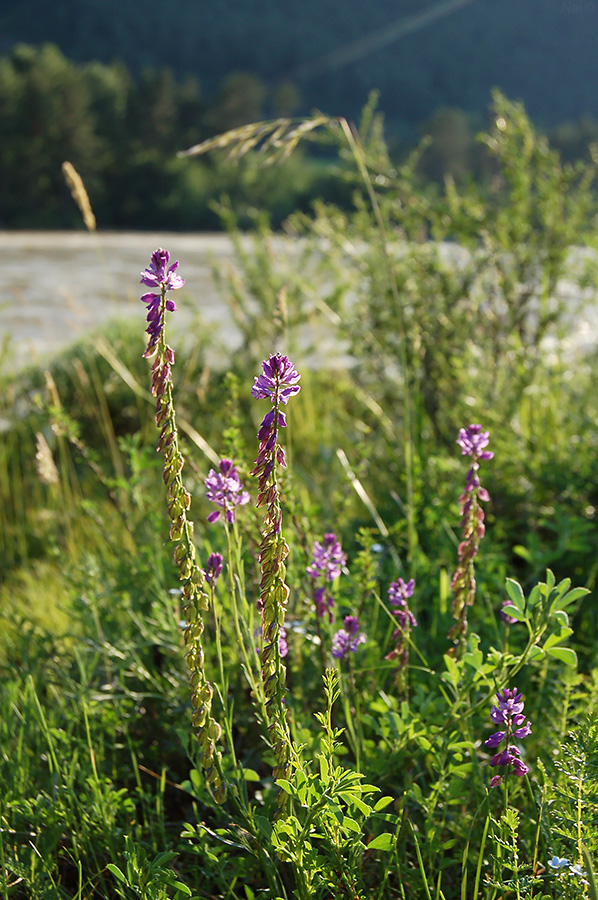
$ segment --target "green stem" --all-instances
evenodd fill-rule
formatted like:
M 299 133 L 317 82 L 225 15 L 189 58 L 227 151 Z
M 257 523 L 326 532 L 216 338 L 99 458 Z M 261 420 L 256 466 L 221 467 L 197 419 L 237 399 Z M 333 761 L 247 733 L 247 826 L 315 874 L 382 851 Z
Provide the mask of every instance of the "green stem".
M 407 338 L 404 308 L 399 294 L 393 260 L 389 252 L 386 228 L 378 200 L 372 184 L 359 137 L 344 118 L 338 118 L 338 122 L 348 143 L 367 191 L 378 228 L 384 258 L 388 273 L 389 284 L 395 306 L 399 313 L 399 326 L 400 332 L 399 353 L 405 381 L 405 388 L 403 397 L 405 426 L 403 447 L 404 451 L 407 495 L 406 513 L 408 533 L 408 562 L 414 561 L 418 540 L 415 520 L 412 410 L 408 374 L 410 370 L 407 348 Z

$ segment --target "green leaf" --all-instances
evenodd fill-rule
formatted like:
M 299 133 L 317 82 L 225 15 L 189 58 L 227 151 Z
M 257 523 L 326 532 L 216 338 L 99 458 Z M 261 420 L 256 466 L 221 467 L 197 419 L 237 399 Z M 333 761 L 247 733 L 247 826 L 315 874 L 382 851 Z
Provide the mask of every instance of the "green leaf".
M 425 736 L 420 734 L 416 736 L 416 740 L 419 746 L 422 750 L 427 751 L 432 748 L 432 744 Z
M 259 782 L 260 778 L 259 774 L 255 770 L 248 768 L 243 768 L 243 776 L 245 781 L 252 782 Z
M 542 598 L 542 592 L 539 586 L 537 584 L 532 590 L 528 598 L 528 607 L 530 610 L 539 604 Z
M 574 588 L 568 592 L 567 597 L 569 601 L 576 600 L 591 593 L 590 589 L 583 587 Z
M 327 785 L 328 781 L 329 771 L 329 765 L 327 759 L 321 754 L 318 759 L 319 759 L 320 774 L 323 785 Z
M 127 880 L 125 876 L 118 866 L 114 864 L 110 863 L 107 865 L 107 869 L 118 879 L 123 883 L 127 884 Z
M 358 795 L 344 790 L 340 795 L 347 805 L 356 807 L 365 817 L 371 815 L 372 809 L 366 804 L 361 799 Z
M 460 674 L 460 668 L 458 662 L 447 654 L 443 657 L 446 666 L 448 678 L 450 682 L 454 687 L 458 687 L 461 675 Z
M 395 839 L 394 835 L 388 833 L 384 833 L 377 836 L 370 841 L 367 846 L 367 850 L 376 850 L 391 851 L 395 844 Z
M 561 596 L 556 597 L 551 606 L 551 612 L 560 611 L 564 609 L 576 600 L 590 593 L 589 589 L 583 588 L 575 588 Z
M 268 840 L 270 840 L 272 833 L 272 825 L 269 819 L 264 816 L 256 815 L 255 820 L 261 835 L 262 835 Z
M 510 603 L 502 607 L 502 611 L 506 614 L 511 616 L 519 621 L 525 621 L 527 617 L 525 613 Z
M 522 545 L 515 545 L 513 548 L 513 552 L 530 563 L 532 559 L 532 555 L 530 550 Z
M 520 584 L 515 580 L 507 577 L 506 582 L 506 589 L 512 604 L 515 608 L 521 612 L 523 612 L 525 608 L 525 596 Z
M 571 667 L 576 667 L 578 661 L 576 652 L 570 648 L 560 647 L 552 647 L 547 651 L 549 655 L 560 660 L 565 664 Z
M 479 670 L 483 662 L 483 655 L 480 650 L 476 649 L 475 651 L 469 651 L 464 654 L 463 658 L 463 662 L 468 665 L 475 670 Z
M 296 797 L 296 791 L 294 787 L 291 783 L 284 779 L 277 779 L 276 784 L 281 787 L 284 791 L 292 797 Z
M 537 645 L 534 645 L 531 649 L 528 658 L 531 661 L 541 659 L 543 658 L 545 654 L 543 649 Z
M 573 629 L 569 628 L 561 628 L 560 632 L 551 634 L 546 640 L 543 645 L 543 649 L 547 651 L 552 647 L 569 637 L 573 633 Z
M 176 858 L 178 854 L 173 851 L 162 851 L 155 856 L 151 863 L 151 868 L 158 868 L 166 866 L 170 863 Z
M 178 891 L 183 893 L 188 896 L 192 895 L 191 889 L 185 884 L 179 881 L 175 881 L 172 886 Z
M 361 834 L 361 828 L 358 823 L 349 817 L 344 815 L 342 826 L 353 832 L 357 834 Z
M 377 812 L 385 808 L 391 803 L 392 803 L 394 798 L 388 796 L 384 796 L 379 798 L 374 807 L 374 811 Z

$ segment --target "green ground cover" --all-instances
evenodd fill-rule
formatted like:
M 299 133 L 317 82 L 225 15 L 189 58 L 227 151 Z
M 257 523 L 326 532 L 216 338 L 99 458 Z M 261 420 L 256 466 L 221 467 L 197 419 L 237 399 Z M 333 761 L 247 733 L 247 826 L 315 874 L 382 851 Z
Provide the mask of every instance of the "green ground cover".
M 598 839 L 597 616 L 593 594 L 598 570 L 596 449 L 598 444 L 596 350 L 574 341 L 578 321 L 595 302 L 595 256 L 571 249 L 596 246 L 591 167 L 564 167 L 518 106 L 496 96 L 494 129 L 485 137 L 499 171 L 491 196 L 450 183 L 434 198 L 416 191 L 412 160 L 397 171 L 387 157 L 377 116 L 367 110 L 359 136 L 336 122 L 322 122 L 357 172 L 352 213 L 322 204 L 289 220 L 287 230 L 301 238 L 293 260 L 277 259 L 267 224 L 258 221 L 252 250 L 238 243 L 238 274 L 220 280 L 243 341 L 217 372 L 206 367 L 205 352 L 216 338 L 199 323 L 193 341 L 166 372 L 168 328 L 156 331 L 154 397 L 140 333 L 109 332 L 73 347 L 42 370 L 4 374 L 0 479 L 1 528 L 0 647 L 0 897 L 5 898 L 395 898 L 595 898 Z M 251 385 L 275 352 L 290 357 L 300 376 L 300 390 L 261 428 L 269 398 Z M 235 506 L 235 522 L 206 520 L 218 507 L 205 494 L 222 460 L 232 460 L 250 501 Z M 457 434 L 477 422 L 490 437 L 464 456 Z M 202 576 L 211 553 L 222 554 L 223 572 L 214 587 Z M 503 725 L 509 763 L 490 765 L 505 743 L 486 742 Z M 283 150 L 295 140 L 291 128 L 262 151 Z M 164 315 L 166 274 L 157 277 L 159 325 Z M 266 464 L 282 445 L 288 466 Z M 267 445 L 282 410 L 288 422 Z M 524 711 L 512 708 L 512 689 L 521 692 Z M 157 454 L 156 399 L 164 452 Z M 222 210 L 234 235 L 234 212 Z M 243 136 L 226 139 L 238 151 Z

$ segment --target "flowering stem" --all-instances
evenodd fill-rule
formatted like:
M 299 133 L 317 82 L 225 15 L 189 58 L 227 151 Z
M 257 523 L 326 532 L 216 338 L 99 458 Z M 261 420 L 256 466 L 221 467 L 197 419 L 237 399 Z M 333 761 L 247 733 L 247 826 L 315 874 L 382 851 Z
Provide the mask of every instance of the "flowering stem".
M 286 426 L 286 417 L 279 405 L 287 403 L 290 397 L 299 392 L 299 374 L 287 357 L 278 353 L 263 362 L 263 373 L 255 378 L 252 393 L 255 398 L 270 398 L 271 408 L 264 418 L 258 432 L 259 450 L 252 473 L 259 481 L 257 506 L 266 506 L 259 556 L 261 573 L 259 606 L 262 618 L 261 671 L 269 725 L 268 732 L 277 761 L 273 774 L 275 779 L 288 777 L 293 749 L 284 701 L 286 686 L 286 669 L 282 662 L 280 650 L 280 635 L 290 592 L 285 582 L 286 568 L 284 562 L 290 551 L 282 534 L 282 513 L 276 465 L 286 466 L 285 453 L 278 441 L 278 428 Z M 282 791 L 279 795 L 279 807 L 283 812 L 287 802 L 287 794 Z
M 472 606 L 475 600 L 476 586 L 474 561 L 477 555 L 481 539 L 485 534 L 484 513 L 479 500 L 489 501 L 488 491 L 481 486 L 478 474 L 480 460 L 487 460 L 493 458 L 493 452 L 484 449 L 488 444 L 489 435 L 476 423 L 460 429 L 457 441 L 462 450 L 462 454 L 471 456 L 471 465 L 467 475 L 465 488 L 459 499 L 461 516 L 462 539 L 458 548 L 459 563 L 452 579 L 451 587 L 453 594 L 453 612 L 456 623 L 449 631 L 448 638 L 453 641 L 453 646 L 449 652 L 454 656 L 459 649 L 462 654 L 465 650 L 468 623 L 467 618 L 467 607 Z
M 191 496 L 184 486 L 181 474 L 184 462 L 179 446 L 172 392 L 171 368 L 175 360 L 174 352 L 165 341 L 165 311 L 177 309 L 172 300 L 167 299 L 167 292 L 181 287 L 185 281 L 175 274 L 179 261 L 167 268 L 170 256 L 167 251 L 160 249 L 152 254 L 150 265 L 141 275 L 141 282 L 155 291 L 144 295 L 142 299 L 148 306 L 148 345 L 144 354 L 146 358 L 155 357 L 152 367 L 152 394 L 157 398 L 156 423 L 161 430 L 157 449 L 164 454 L 163 480 L 168 489 L 168 513 L 171 520 L 170 539 L 175 543 L 174 558 L 182 585 L 186 626 L 184 636 L 193 710 L 192 721 L 196 729 L 200 751 L 200 762 L 206 773 L 206 779 L 216 802 L 223 803 L 226 796 L 226 788 L 222 772 L 220 751 L 216 750 L 216 742 L 220 739 L 222 730 L 211 714 L 214 688 L 205 675 L 202 636 L 204 629 L 202 613 L 209 608 L 209 599 L 204 586 L 204 573 L 195 561 L 195 547 L 193 541 L 194 526 L 187 513 L 191 503 Z
M 215 629 L 215 640 L 219 672 L 220 684 L 215 687 L 220 699 L 223 711 L 223 725 L 229 750 L 234 768 L 238 772 L 238 761 L 236 757 L 232 732 L 232 707 L 229 707 L 228 696 L 228 677 L 225 672 L 223 659 L 222 648 L 220 618 L 218 612 L 216 596 L 215 585 L 211 585 L 210 592 L 210 597 Z
M 232 532 L 227 522 L 226 529 L 228 553 L 229 560 L 234 560 L 235 568 L 230 570 L 229 589 L 233 614 L 233 622 L 238 642 L 243 658 L 244 666 L 247 680 L 251 689 L 252 697 L 258 706 L 258 716 L 261 723 L 266 723 L 268 718 L 266 708 L 263 687 L 260 680 L 255 676 L 256 668 L 254 660 L 247 651 L 247 642 L 253 648 L 253 618 L 249 616 L 248 634 L 243 634 L 241 623 L 246 622 L 246 618 L 242 619 L 239 613 L 239 597 L 243 598 L 244 605 L 248 607 L 242 588 L 243 582 L 243 576 L 242 563 L 239 551 L 239 542 L 236 521 L 232 526 Z M 248 608 L 248 613 L 252 611 Z

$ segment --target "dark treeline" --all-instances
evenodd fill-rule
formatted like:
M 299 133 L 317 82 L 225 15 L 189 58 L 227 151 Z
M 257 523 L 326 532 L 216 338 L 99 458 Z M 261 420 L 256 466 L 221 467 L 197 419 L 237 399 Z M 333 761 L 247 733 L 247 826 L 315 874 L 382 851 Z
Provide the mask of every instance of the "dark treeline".
M 143 228 L 206 229 L 219 227 L 219 219 L 211 204 L 225 194 L 242 209 L 266 208 L 276 222 L 308 202 L 309 195 L 327 192 L 326 182 L 331 180 L 322 166 L 305 162 L 300 155 L 288 161 L 284 172 L 275 167 L 265 171 L 248 162 L 239 167 L 214 158 L 195 160 L 177 159 L 176 153 L 214 134 L 262 116 L 268 98 L 278 114 L 288 112 L 283 95 L 269 99 L 261 82 L 253 75 L 238 73 L 224 80 L 212 105 L 204 103 L 198 82 L 193 77 L 178 82 L 169 68 L 146 70 L 135 80 L 123 64 L 86 63 L 79 65 L 67 60 L 56 46 L 48 44 L 37 47 L 18 45 L 0 64 L 0 227 L 57 228 L 80 224 L 61 171 L 62 162 L 69 159 L 84 179 L 99 224 L 109 228 Z
M 146 67 L 168 66 L 178 77 L 197 76 L 211 102 L 224 78 L 232 71 L 252 72 L 272 89 L 291 81 L 300 94 L 299 114 L 309 114 L 315 106 L 329 114 L 356 118 L 372 89 L 380 90 L 381 103 L 391 128 L 414 132 L 437 107 L 458 107 L 470 113 L 483 113 L 492 88 L 499 87 L 507 96 L 523 101 L 533 121 L 546 128 L 587 113 L 598 118 L 598 56 L 595 49 L 598 8 L 591 0 L 464 0 L 458 6 L 451 0 L 346 0 L 342 3 L 309 0 L 172 0 L 166 5 L 160 0 L 54 0 L 25 0 L 9 3 L 0 1 L 0 53 L 7 53 L 18 43 L 54 42 L 68 58 L 78 62 L 122 60 L 136 76 Z
M 350 203 L 352 187 L 341 179 L 324 148 L 308 157 L 301 149 L 282 165 L 263 168 L 250 159 L 233 164 L 216 155 L 193 159 L 178 159 L 177 152 L 220 132 L 263 117 L 294 114 L 299 99 L 291 83 L 271 90 L 254 74 L 239 72 L 224 77 L 211 102 L 206 102 L 196 78 L 177 79 L 169 68 L 146 69 L 135 78 L 123 63 L 73 63 L 54 44 L 38 46 L 18 45 L 0 63 L 0 228 L 52 228 L 79 227 L 82 223 L 62 177 L 61 164 L 68 159 L 83 176 L 99 225 L 106 228 L 207 230 L 221 227 L 217 205 L 223 195 L 230 199 L 243 225 L 252 221 L 253 210 L 266 210 L 276 226 L 293 210 L 307 208 L 316 196 L 343 204 Z M 433 112 L 419 129 L 419 136 L 429 135 L 432 141 L 419 162 L 421 181 L 433 185 L 449 175 L 457 179 L 487 180 L 492 174 L 477 132 L 488 124 L 482 115 L 475 116 L 455 108 L 442 107 Z M 567 161 L 587 155 L 589 144 L 598 140 L 598 123 L 587 117 L 577 122 L 566 122 L 552 131 L 551 140 Z M 394 141 L 394 155 L 398 159 L 412 148 Z

